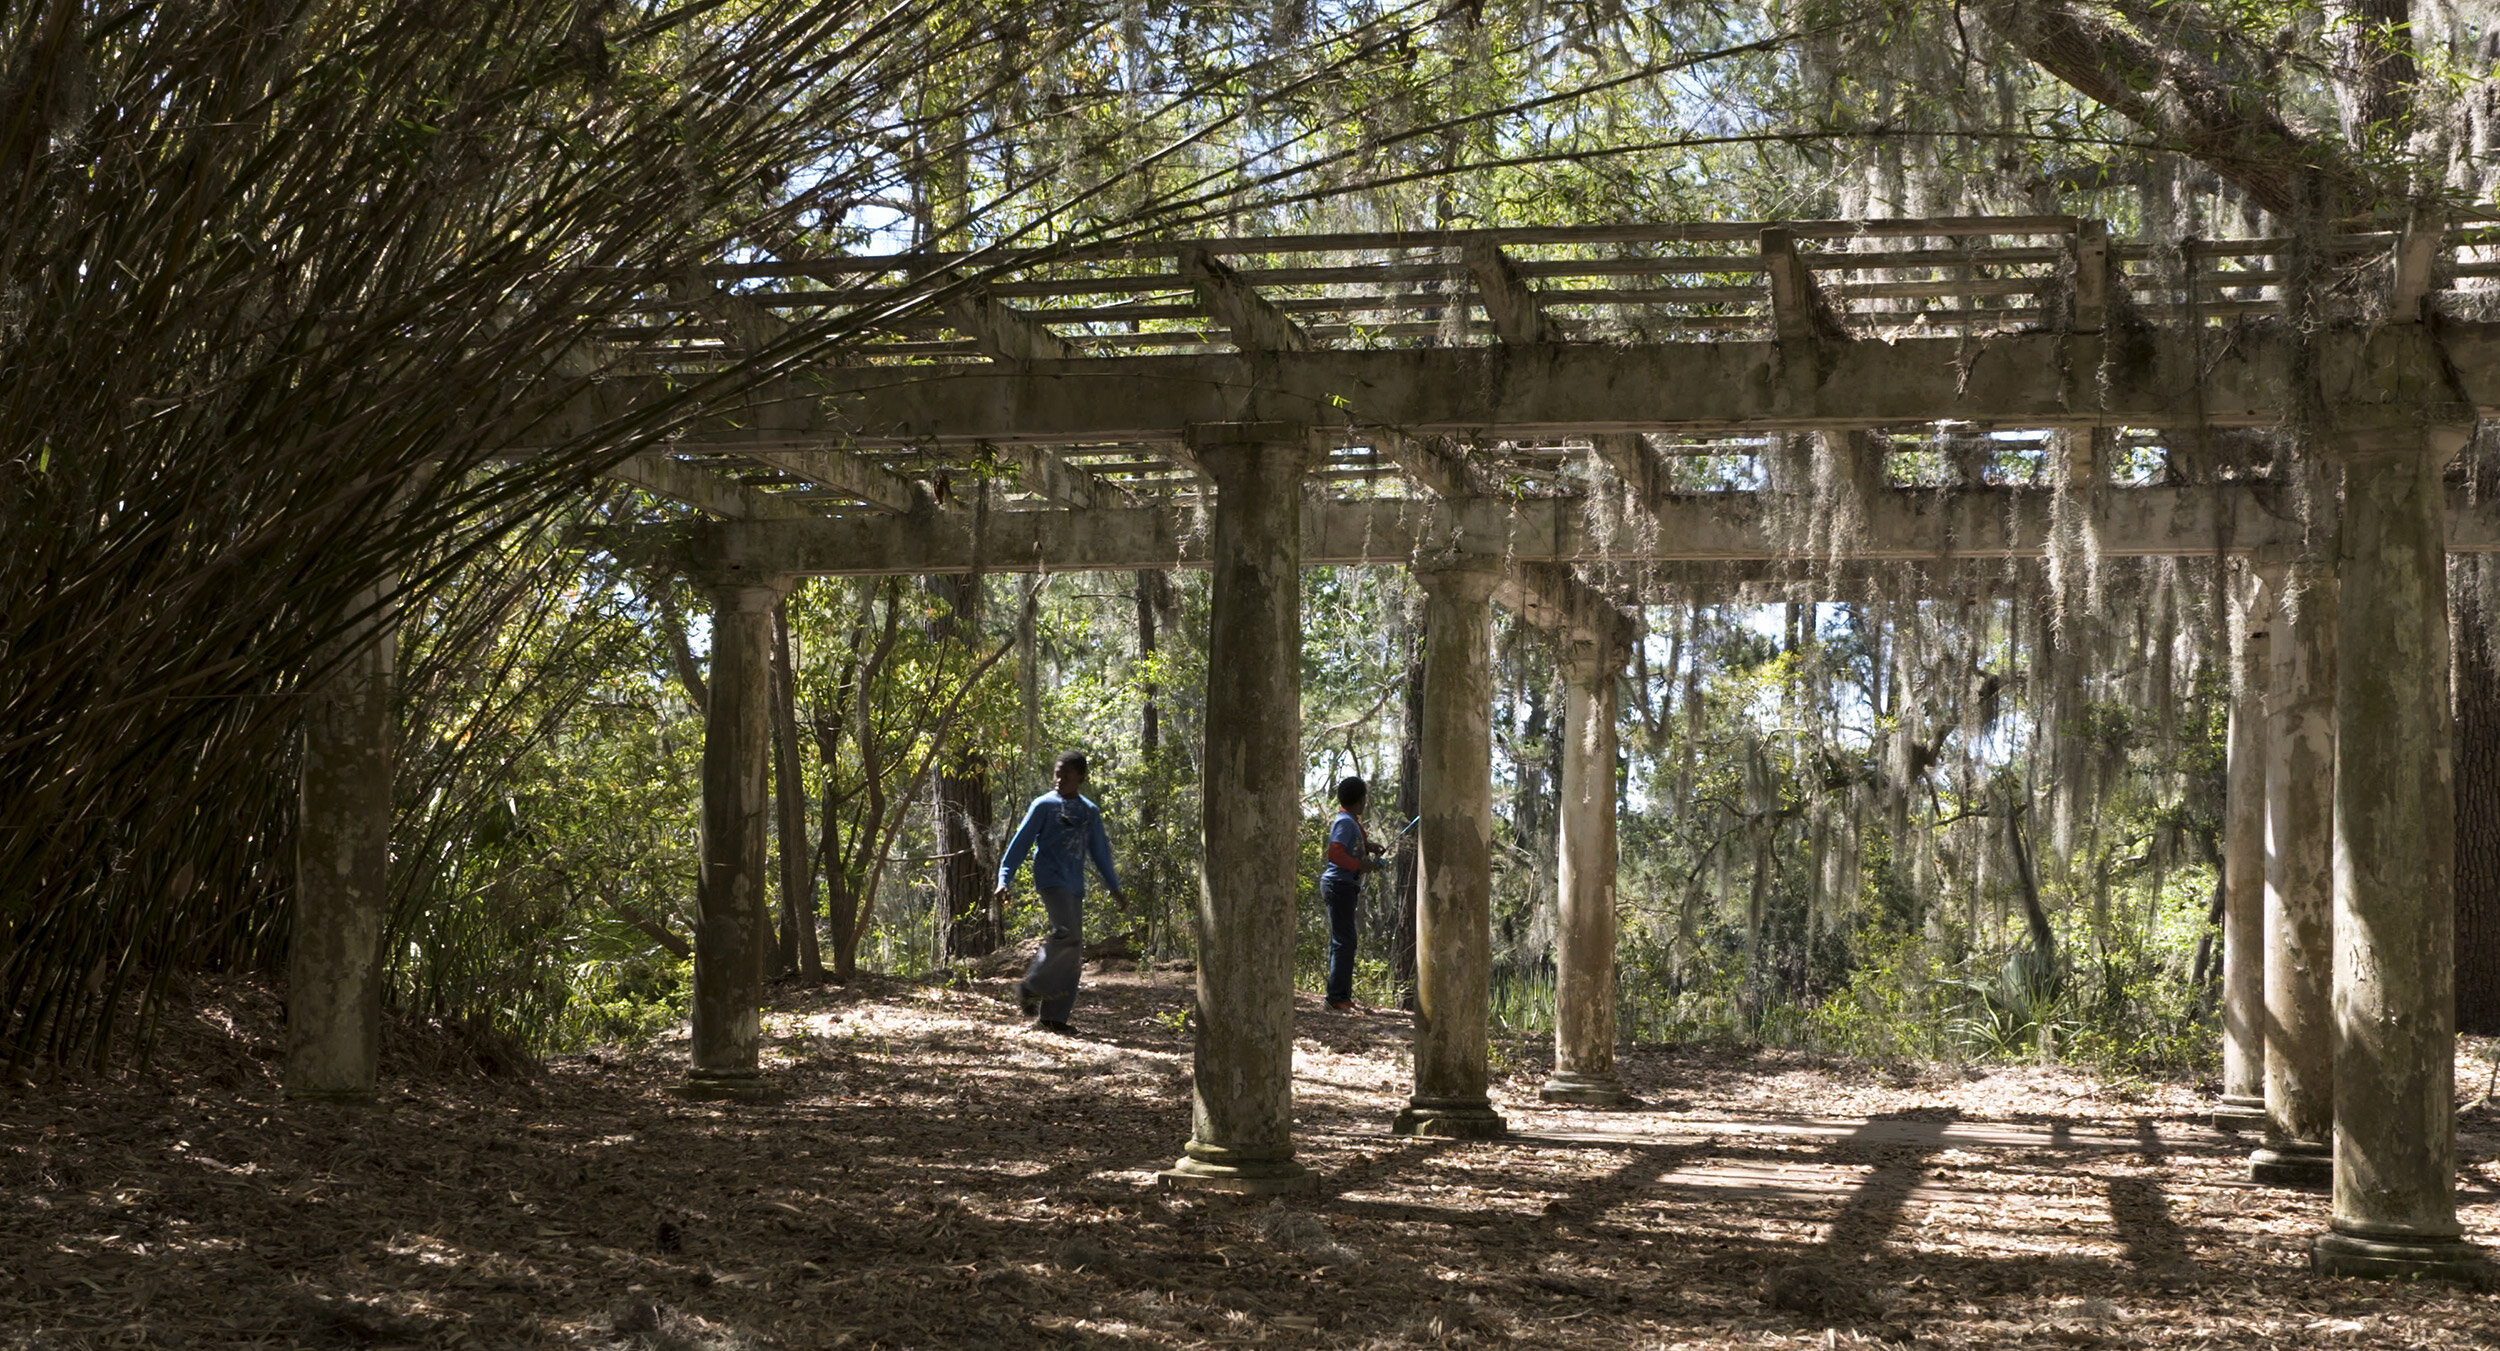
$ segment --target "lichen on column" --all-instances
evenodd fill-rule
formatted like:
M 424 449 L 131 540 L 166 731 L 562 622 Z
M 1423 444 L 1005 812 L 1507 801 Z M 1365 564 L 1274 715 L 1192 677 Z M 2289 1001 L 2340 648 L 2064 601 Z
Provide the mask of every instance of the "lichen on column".
M 1556 946 L 1555 1070 L 1540 1090 L 1541 1100 L 1591 1106 L 1619 1105 L 1631 1101 L 1621 1084 L 1614 1057 L 1616 1033 L 1617 752 L 1617 684 L 1628 653 L 1620 641 L 1575 637 L 1566 639 L 1564 747 L 1560 779 L 1558 904 L 1560 932 Z
M 1196 459 L 1215 487 L 1209 546 L 1211 605 L 1207 675 L 1192 1134 L 1182 1158 L 1160 1176 L 1167 1186 L 1257 1194 L 1306 1190 L 1316 1181 L 1294 1158 L 1292 1135 L 1293 960 L 1301 831 L 1300 586 L 1302 481 L 1309 457 L 1307 432 L 1297 425 L 1256 423 L 1200 426 L 1190 440 Z
M 2442 466 L 2472 429 L 2470 408 L 2443 422 L 2400 407 L 2347 411 L 2334 443 L 2345 470 L 2339 556 L 2343 590 L 2339 637 L 2345 654 L 2334 700 L 2339 755 L 2335 785 L 2334 984 L 2335 1163 L 2330 1228 L 2312 1247 L 2315 1264 L 2325 1274 L 2489 1280 L 2482 1250 L 2463 1240 L 2456 1209 L 2453 798 Z
M 2312 556 L 2282 570 L 2276 621 L 2269 632 L 2273 675 L 2268 732 L 2264 985 L 2266 1017 L 2263 1035 L 2266 1142 L 2251 1155 L 2250 1174 L 2257 1181 L 2296 1186 L 2321 1185 L 2329 1179 L 2334 1092 L 2330 1019 L 2332 885 L 2337 583 L 2330 563 Z
M 778 586 L 760 580 L 709 583 L 714 606 L 702 766 L 703 799 L 691 1018 L 691 1061 L 678 1093 L 695 1098 L 755 1098 L 768 1092 L 760 1068 L 760 1011 L 772 933 L 766 872 L 769 854 L 770 654 Z
M 2223 1001 L 2223 1086 L 2213 1117 L 2215 1126 L 2226 1129 L 2260 1128 L 2265 1124 L 2264 1070 L 2266 743 L 2265 697 L 2270 678 L 2270 627 L 2272 594 L 2254 569 L 2234 585 L 2234 661 L 2227 749 L 2227 799 L 2224 848 Z
M 1489 1055 L 1491 847 L 1491 597 L 1499 578 L 1498 563 L 1469 559 L 1415 569 L 1427 596 L 1423 726 L 1420 750 L 1421 810 L 1418 832 L 1417 979 L 1413 1095 L 1392 1126 L 1400 1134 L 1472 1138 L 1500 1136 L 1507 1128 L 1487 1096 Z

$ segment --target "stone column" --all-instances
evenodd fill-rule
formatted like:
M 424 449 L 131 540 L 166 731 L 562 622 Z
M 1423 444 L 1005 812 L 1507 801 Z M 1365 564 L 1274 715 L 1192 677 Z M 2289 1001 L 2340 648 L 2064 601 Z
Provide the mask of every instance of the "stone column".
M 2330 1173 L 2333 1102 L 2331 1026 L 2331 946 L 2337 586 L 2330 565 L 2322 559 L 2303 559 L 2282 570 L 2270 639 L 2273 690 L 2268 713 L 2267 806 L 2263 1049 L 2267 1140 L 2251 1157 L 2250 1175 L 2256 1181 L 2293 1186 L 2325 1184 Z
M 1392 1125 L 1398 1134 L 1471 1138 L 1499 1137 L 1507 1128 L 1487 1097 L 1490 985 L 1491 740 L 1490 599 L 1499 577 L 1498 565 L 1488 561 L 1418 568 L 1416 574 L 1427 593 L 1427 647 L 1420 751 L 1421 815 L 1419 826 L 1414 1094 Z
M 1216 491 L 1210 538 L 1211 610 L 1207 673 L 1192 1136 L 1181 1160 L 1161 1175 L 1167 1185 L 1256 1194 L 1308 1190 L 1316 1179 L 1294 1159 L 1292 1136 L 1292 983 L 1302 814 L 1299 686 L 1301 498 L 1309 452 L 1306 430 L 1291 424 L 1226 424 L 1193 428 L 1192 449 Z
M 1617 753 L 1618 679 L 1628 654 L 1618 641 L 1567 638 L 1563 664 L 1566 689 L 1565 730 L 1559 789 L 1558 902 L 1560 932 L 1556 948 L 1555 1071 L 1539 1091 L 1543 1101 L 1613 1107 L 1632 1101 L 1621 1085 L 1614 1059 L 1616 1036 Z
M 759 1065 L 759 1015 L 772 938 L 767 879 L 768 855 L 771 645 L 778 586 L 743 580 L 710 586 L 714 606 L 702 766 L 703 796 L 691 1021 L 691 1064 L 678 1094 L 697 1099 L 756 1099 L 768 1093 Z
M 339 640 L 352 650 L 307 702 L 299 774 L 300 798 L 287 996 L 288 1029 L 282 1092 L 292 1100 L 371 1102 L 377 1087 L 383 936 L 388 914 L 388 873 L 396 740 L 396 625 L 382 622 L 379 611 L 395 588 L 387 585 L 360 593 L 349 609 L 375 612 Z
M 2339 639 L 2345 653 L 2334 700 L 2340 755 L 2335 786 L 2334 985 L 2335 1160 L 2330 1229 L 2312 1248 L 2315 1266 L 2324 1274 L 2483 1279 L 2489 1274 L 2479 1249 L 2463 1241 L 2455 1206 L 2453 797 L 2442 468 L 2470 432 L 2470 408 L 2452 426 L 2380 425 L 2335 436 L 2346 474 L 2339 554 L 2343 590 Z
M 2227 799 L 2224 850 L 2223 1000 L 2223 1086 L 2212 1124 L 2224 1130 L 2261 1129 L 2266 1123 L 2264 1079 L 2266 740 L 2265 698 L 2271 676 L 2269 630 L 2272 595 L 2254 569 L 2236 587 L 2237 630 L 2228 738 Z

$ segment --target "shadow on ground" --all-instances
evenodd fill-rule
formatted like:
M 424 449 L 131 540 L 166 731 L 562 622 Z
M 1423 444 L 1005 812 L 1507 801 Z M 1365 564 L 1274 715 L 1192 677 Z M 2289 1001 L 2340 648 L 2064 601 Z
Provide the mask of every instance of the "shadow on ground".
M 1173 1347 L 1261 1343 L 1359 1347 L 2491 1345 L 2500 1325 L 2486 1298 L 2451 1289 L 2317 1281 L 2303 1265 L 2324 1198 L 2246 1183 L 2243 1143 L 2196 1126 L 2185 1088 L 2118 1094 L 2053 1070 L 1904 1076 L 1786 1056 L 1643 1047 L 1626 1053 L 1627 1078 L 1650 1109 L 1549 1112 L 1535 1102 L 1539 1048 L 1505 1041 L 1497 1095 L 1515 1137 L 1487 1144 L 1397 1140 L 1385 1128 L 1402 1097 L 1406 1018 L 1298 1008 L 1297 1131 L 1322 1189 L 1290 1206 L 1161 1193 L 1151 1181 L 1187 1137 L 1190 1064 L 1185 977 L 1121 975 L 1093 982 L 1073 1038 L 1024 1030 L 1000 980 L 956 990 L 868 978 L 850 989 L 777 989 L 767 1044 L 783 1100 L 758 1107 L 685 1103 L 668 1095 L 680 1062 L 666 1043 L 638 1056 L 569 1056 L 524 1079 L 457 1073 L 457 1057 L 401 1055 L 384 1103 L 370 1110 L 281 1104 L 275 1091 L 276 1001 L 251 986 L 202 987 L 173 1015 L 157 1069 L 117 1078 L 51 1081 L 0 1089 L 0 1346 Z M 2461 1178 L 2470 1234 L 2500 1231 L 2486 1155 Z

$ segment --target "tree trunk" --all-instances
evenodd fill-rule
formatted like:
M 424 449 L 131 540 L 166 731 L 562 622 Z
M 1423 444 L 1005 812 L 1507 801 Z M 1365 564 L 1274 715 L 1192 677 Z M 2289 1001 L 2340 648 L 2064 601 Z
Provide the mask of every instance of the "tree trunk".
M 994 951 L 1002 938 L 992 920 L 993 871 L 985 849 L 993 823 L 993 800 L 986 761 L 979 748 L 949 738 L 932 775 L 934 833 L 939 857 L 938 884 L 942 955 L 947 958 L 980 957 Z M 930 636 L 941 646 L 968 650 L 979 636 L 981 584 L 979 577 L 946 575 L 929 578 L 928 586 L 942 602 L 930 623 Z M 940 728 L 937 735 L 947 736 L 950 729 Z
M 671 579 L 662 576 L 655 584 L 650 594 L 658 613 L 663 639 L 670 657 L 672 667 L 694 708 L 704 710 L 708 708 L 708 692 L 701 665 L 693 654 L 685 625 L 676 604 Z
M 1140 844 L 1152 853 L 1131 865 L 1127 895 L 1134 914 L 1145 920 L 1147 948 L 1152 952 L 1156 929 L 1163 921 L 1160 864 L 1164 851 L 1149 843 L 1160 838 L 1162 785 L 1159 686 L 1150 678 L 1142 682 L 1139 733 L 1139 760 L 1145 784 L 1137 805 Z M 1167 574 L 1158 569 L 1140 569 L 1135 573 L 1137 646 L 1140 663 L 1151 663 L 1159 651 L 1158 619 L 1171 606 L 1171 586 Z
M 780 854 L 780 932 L 777 953 L 777 974 L 797 973 L 813 981 L 823 978 L 807 822 L 807 799 L 801 770 L 787 596 L 776 602 L 772 678 L 772 707 L 777 832 Z
M 2456 981 L 2458 1030 L 2481 1035 L 2500 1034 L 2500 671 L 2492 660 L 2492 617 L 2485 601 L 2485 564 L 2468 558 L 2452 565 L 2454 706 Z
M 1428 632 L 1420 616 L 1410 630 L 1399 761 L 1399 783 L 1395 808 L 1395 823 L 1400 833 L 1420 815 L 1421 735 L 1423 712 L 1423 683 Z M 1410 838 L 1402 835 L 1394 845 L 1397 861 L 1395 879 L 1398 921 L 1390 961 L 1403 1008 L 1415 1010 L 1417 915 L 1419 860 Z

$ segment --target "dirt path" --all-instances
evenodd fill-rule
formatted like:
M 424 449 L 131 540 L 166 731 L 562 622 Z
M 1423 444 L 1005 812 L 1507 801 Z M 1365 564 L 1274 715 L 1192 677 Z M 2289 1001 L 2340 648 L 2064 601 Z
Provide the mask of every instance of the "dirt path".
M 2121 1096 L 2077 1076 L 2037 1070 L 1890 1077 L 1788 1057 L 1642 1049 L 1626 1060 L 1639 1111 L 1541 1111 L 1532 1095 L 1544 1069 L 1534 1048 L 1497 1047 L 1512 1140 L 1480 1144 L 1405 1141 L 1385 1134 L 1401 1093 L 1405 1020 L 1300 1010 L 1297 1066 L 1302 1157 L 1325 1177 L 1318 1196 L 1289 1207 L 1156 1192 L 1150 1180 L 1186 1139 L 1189 1055 L 1179 977 L 1094 977 L 1075 1039 L 1021 1030 L 999 981 L 960 991 L 877 981 L 848 991 L 779 991 L 769 1058 L 790 1097 L 765 1108 L 686 1104 L 666 1094 L 680 1057 L 567 1058 L 527 1083 L 398 1068 L 379 1110 L 281 1107 L 270 1074 L 276 1007 L 248 987 L 212 992 L 175 1022 L 159 1072 L 0 1089 L 0 1346 L 1182 1347 L 1251 1344 L 1363 1347 L 2152 1346 L 2489 1346 L 2500 1342 L 2500 1300 L 2463 1291 L 2316 1280 L 2303 1264 L 2325 1198 L 2245 1182 L 2245 1145 L 2195 1124 L 2196 1098 L 2166 1085 Z M 2472 1119 L 2463 1184 L 2469 1234 L 2500 1241 L 2500 1181 L 2487 1114 Z

